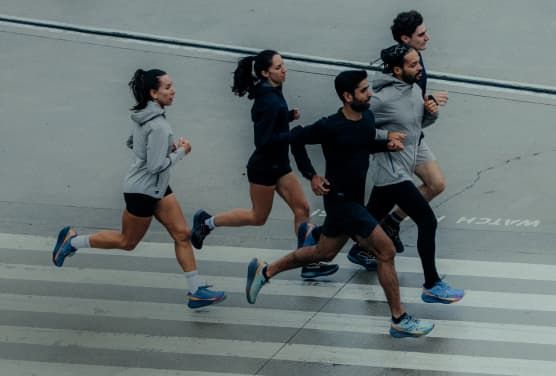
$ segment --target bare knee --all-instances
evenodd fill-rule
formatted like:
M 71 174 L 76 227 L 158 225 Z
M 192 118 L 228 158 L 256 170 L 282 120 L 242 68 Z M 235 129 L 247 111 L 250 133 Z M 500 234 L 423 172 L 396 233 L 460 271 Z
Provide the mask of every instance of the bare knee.
M 304 202 L 304 203 L 294 209 L 294 215 L 298 218 L 309 218 L 310 210 L 309 204 L 306 202 Z
M 178 243 L 183 242 L 187 242 L 190 240 L 192 232 L 190 228 L 184 224 L 183 226 L 179 226 L 171 230 L 170 234 L 174 240 L 174 241 Z
M 256 226 L 262 226 L 266 223 L 267 219 L 267 216 L 264 216 L 258 215 L 255 213 L 254 212 L 252 220 L 251 225 Z
M 391 241 L 389 246 L 384 246 L 379 250 L 377 250 L 377 252 L 375 256 L 378 262 L 389 263 L 393 261 L 395 257 L 396 253 L 396 250 L 394 245 Z
M 137 246 L 139 242 L 134 239 L 131 239 L 123 238 L 120 248 L 123 250 L 128 251 L 133 251 Z
M 432 197 L 435 197 L 442 193 L 445 189 L 446 188 L 446 184 L 444 179 L 439 179 L 432 182 L 428 185 L 426 186 L 429 193 Z

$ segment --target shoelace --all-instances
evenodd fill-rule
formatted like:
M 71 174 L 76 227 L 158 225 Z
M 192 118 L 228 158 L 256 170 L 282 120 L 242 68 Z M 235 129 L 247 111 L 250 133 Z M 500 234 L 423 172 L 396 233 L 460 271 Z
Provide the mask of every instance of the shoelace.
M 418 325 L 419 324 L 419 320 L 413 318 L 412 316 L 408 315 L 407 316 L 404 320 L 403 319 L 400 323 L 400 324 L 404 323 L 404 325 L 403 326 L 408 329 L 411 330 L 415 329 Z

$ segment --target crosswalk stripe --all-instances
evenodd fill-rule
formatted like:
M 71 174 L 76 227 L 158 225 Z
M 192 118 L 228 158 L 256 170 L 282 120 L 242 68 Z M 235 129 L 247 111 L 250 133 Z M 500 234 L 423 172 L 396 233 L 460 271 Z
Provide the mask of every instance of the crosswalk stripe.
M 437 263 L 438 268 L 443 274 L 493 278 L 502 278 L 539 281 L 556 281 L 556 265 L 528 264 L 526 268 L 522 263 L 476 261 L 470 260 L 444 259 L 438 258 Z M 281 250 L 205 245 L 201 251 L 196 252 L 197 260 L 246 263 L 253 257 L 257 257 L 270 261 L 274 260 L 291 251 L 289 250 Z M 97 250 L 81 249 L 78 253 L 102 255 L 125 255 L 135 257 L 149 257 L 174 259 L 174 255 L 171 243 L 141 242 L 134 252 L 125 252 L 117 250 Z M 0 248 L 11 249 L 51 251 L 54 242 L 54 238 L 38 236 L 0 233 Z M 396 255 L 396 269 L 400 272 L 422 273 L 422 269 L 418 258 Z M 334 262 L 338 263 L 342 268 L 353 269 L 361 269 L 343 257 L 338 257 Z
M 53 266 L 19 265 L 0 263 L 0 278 L 9 279 L 22 279 L 38 281 L 99 284 L 107 284 L 136 287 L 169 288 L 181 288 L 185 286 L 185 278 L 180 274 L 144 272 L 65 267 L 57 270 Z M 300 280 L 285 280 L 275 279 L 261 293 L 267 295 L 284 295 L 326 298 L 362 300 L 381 301 L 386 301 L 382 288 L 377 285 L 365 285 L 333 283 L 322 283 L 304 282 Z M 550 312 L 556 311 L 556 295 L 494 292 L 473 290 L 467 290 L 465 298 L 458 302 L 458 306 L 505 309 L 510 310 L 528 310 Z M 224 287 L 227 292 L 243 293 L 245 288 L 245 278 L 216 276 L 203 276 L 216 286 Z M 421 288 L 404 287 L 400 289 L 403 303 L 426 304 L 420 300 Z
M 431 354 L 425 353 L 351 348 L 343 348 L 327 346 L 292 344 L 288 344 L 281 352 L 277 354 L 276 359 L 283 360 L 305 362 L 315 362 L 329 364 L 338 364 L 356 366 L 365 366 L 386 368 L 420 370 L 446 372 L 459 372 L 498 375 L 520 375 L 553 376 L 556 372 L 556 362 L 529 360 L 457 355 L 459 354 Z
M 100 349 L 136 351 L 148 351 L 187 354 L 258 358 L 265 359 L 271 357 L 283 345 L 278 342 L 244 341 L 240 340 L 188 337 L 176 337 L 121 333 L 96 332 L 92 331 L 6 326 L 0 325 L 0 342 L 21 344 L 51 346 L 75 346 Z
M 8 326 L 0 326 L 0 341 L 6 343 L 51 346 L 74 346 L 79 348 L 130 351 L 142 351 L 170 353 L 239 357 L 266 359 L 272 357 L 276 352 L 275 359 L 300 362 L 311 362 L 404 369 L 477 373 L 503 375 L 528 374 L 553 376 L 556 371 L 556 362 L 547 361 L 456 355 L 458 354 L 437 354 L 418 352 L 401 352 L 397 351 L 296 344 L 287 345 L 281 350 L 282 342 L 242 341 L 236 340 L 182 337 L 170 337 L 150 336 L 134 334 L 36 328 Z
M 101 375 L 112 376 L 212 376 L 248 376 L 248 374 L 228 373 L 221 373 L 197 371 L 168 370 L 162 369 L 137 368 L 93 365 L 65 363 L 43 362 L 16 360 L 0 359 L 0 369 L 5 375 L 16 376 L 28 376 L 32 375 L 49 376 L 97 376 Z
M 343 332 L 376 334 L 385 335 L 389 327 L 389 318 L 369 315 L 337 314 L 320 312 L 312 317 L 314 312 L 276 309 L 261 309 L 254 306 L 250 308 L 221 306 L 200 312 L 190 311 L 182 304 L 176 304 L 77 298 L 36 296 L 32 295 L 0 294 L 0 311 L 17 311 L 50 314 L 67 314 L 136 319 L 188 322 L 292 328 L 300 328 L 305 324 L 307 329 Z M 439 338 L 551 345 L 556 345 L 556 327 L 531 325 L 504 324 L 443 320 L 435 320 L 435 329 L 429 336 L 435 338 Z

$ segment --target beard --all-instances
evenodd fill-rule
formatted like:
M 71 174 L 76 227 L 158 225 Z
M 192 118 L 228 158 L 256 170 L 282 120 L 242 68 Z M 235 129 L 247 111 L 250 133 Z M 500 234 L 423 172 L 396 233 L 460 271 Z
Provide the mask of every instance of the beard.
M 370 102 L 368 101 L 359 101 L 354 99 L 350 106 L 352 109 L 353 110 L 360 113 L 364 112 L 370 108 Z
M 408 84 L 413 84 L 415 83 L 421 78 L 422 72 L 418 72 L 417 74 L 413 75 L 406 74 L 404 71 L 401 76 L 402 80 Z

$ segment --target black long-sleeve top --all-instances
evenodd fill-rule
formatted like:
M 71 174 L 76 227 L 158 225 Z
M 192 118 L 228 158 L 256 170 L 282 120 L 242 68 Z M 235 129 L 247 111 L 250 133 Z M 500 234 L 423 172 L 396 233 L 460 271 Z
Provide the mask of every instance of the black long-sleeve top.
M 325 176 L 330 184 L 331 194 L 364 204 L 366 177 L 369 166 L 369 154 L 387 151 L 387 140 L 375 141 L 376 132 L 373 113 L 369 111 L 364 112 L 361 120 L 353 121 L 346 118 L 341 109 L 336 114 L 323 118 L 311 125 L 303 127 L 299 126 L 292 129 L 290 136 L 291 148 L 298 168 L 305 178 L 311 179 L 316 173 L 307 154 L 305 144 L 321 144 L 326 164 Z
M 292 113 L 288 110 L 288 106 L 282 92 L 281 87 L 274 87 L 266 82 L 261 82 L 255 87 L 254 98 L 254 102 L 251 111 L 251 115 L 254 125 L 254 142 L 256 148 L 249 159 L 247 166 L 250 168 L 259 169 L 275 168 L 289 165 L 289 123 L 292 119 Z

